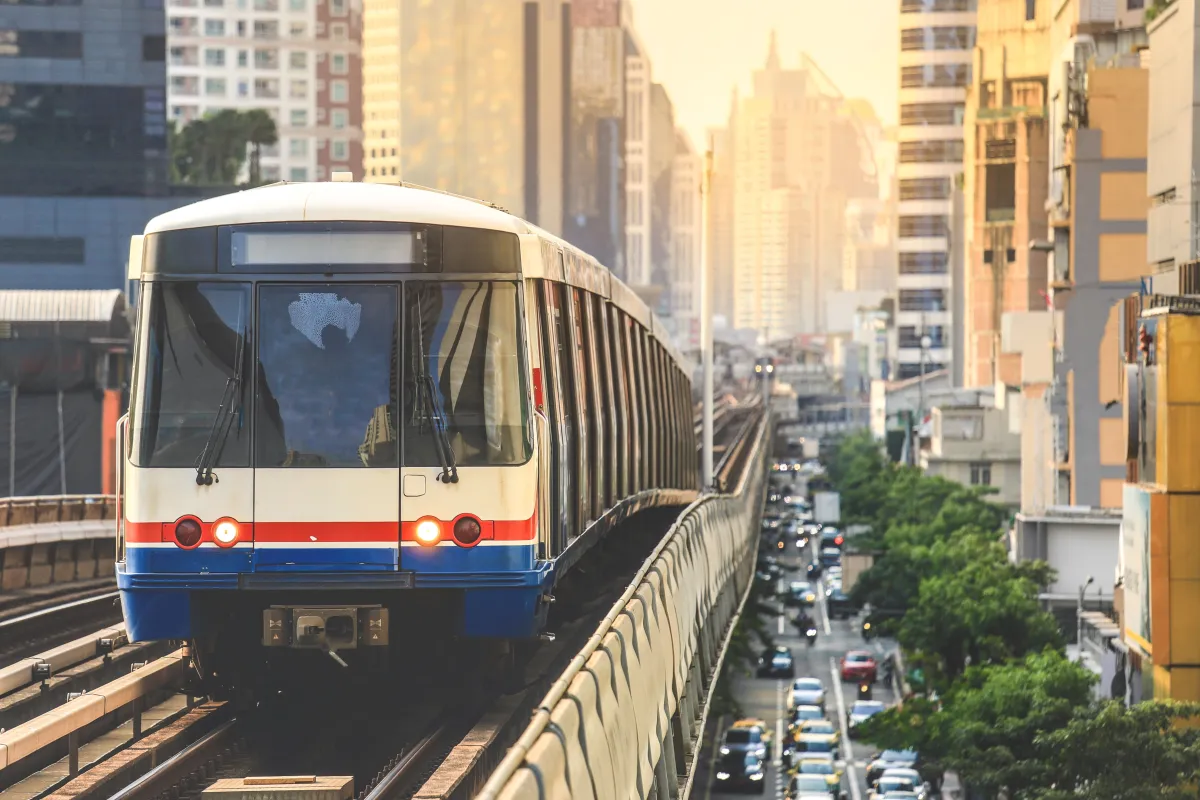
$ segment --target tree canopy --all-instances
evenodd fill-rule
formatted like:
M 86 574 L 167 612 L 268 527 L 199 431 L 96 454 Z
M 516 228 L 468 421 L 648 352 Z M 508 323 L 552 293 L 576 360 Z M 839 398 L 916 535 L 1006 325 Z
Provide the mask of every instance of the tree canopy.
M 234 185 L 243 166 L 249 156 L 249 184 L 254 185 L 261 183 L 261 148 L 278 143 L 278 136 L 274 120 L 266 111 L 258 109 L 243 111 L 226 109 L 193 121 L 169 132 L 170 165 L 172 182 L 195 185 Z

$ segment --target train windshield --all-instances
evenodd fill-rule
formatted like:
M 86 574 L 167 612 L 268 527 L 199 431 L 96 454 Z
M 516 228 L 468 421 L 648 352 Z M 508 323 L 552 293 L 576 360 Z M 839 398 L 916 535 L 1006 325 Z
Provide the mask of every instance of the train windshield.
M 525 464 L 531 453 L 527 404 L 523 382 L 517 284 L 509 282 L 420 282 L 403 284 L 259 284 L 255 316 L 248 283 L 157 282 L 146 284 L 136 393 L 131 416 L 134 461 L 141 467 L 196 467 L 207 444 L 212 467 L 251 467 L 249 399 L 253 390 L 254 467 L 439 467 L 438 430 L 458 467 Z M 433 402 L 418 403 L 416 374 L 424 370 Z M 220 426 L 214 443 L 214 422 L 232 414 L 232 423 Z M 235 365 L 240 353 L 244 361 L 239 382 Z

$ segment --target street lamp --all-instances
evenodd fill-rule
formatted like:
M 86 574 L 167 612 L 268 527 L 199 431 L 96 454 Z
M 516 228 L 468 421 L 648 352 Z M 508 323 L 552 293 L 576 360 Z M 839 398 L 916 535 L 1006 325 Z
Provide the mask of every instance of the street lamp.
M 1079 659 L 1081 663 L 1083 659 L 1082 638 L 1083 625 L 1082 616 L 1084 604 L 1084 597 L 1087 589 L 1094 581 L 1094 577 L 1089 575 L 1086 582 L 1080 586 L 1078 603 L 1077 608 L 1077 645 L 1079 648 Z

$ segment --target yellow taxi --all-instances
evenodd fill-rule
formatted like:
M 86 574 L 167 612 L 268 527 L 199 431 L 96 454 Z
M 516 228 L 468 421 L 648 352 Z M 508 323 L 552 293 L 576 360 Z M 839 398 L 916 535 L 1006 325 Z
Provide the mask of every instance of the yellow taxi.
M 802 754 L 794 769 L 795 774 L 803 776 L 812 775 L 823 777 L 831 793 L 835 795 L 841 795 L 841 785 L 842 771 L 836 765 L 835 761 L 831 758 L 820 758 L 808 756 Z

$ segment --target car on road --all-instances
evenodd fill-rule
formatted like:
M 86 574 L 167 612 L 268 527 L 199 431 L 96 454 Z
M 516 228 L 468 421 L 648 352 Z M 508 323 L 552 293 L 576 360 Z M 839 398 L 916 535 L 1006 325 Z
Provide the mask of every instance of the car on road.
M 840 548 L 836 547 L 821 547 L 819 556 L 822 566 L 828 568 L 828 567 L 840 565 L 842 556 Z
M 873 786 L 870 796 L 870 800 L 883 800 L 883 798 L 888 797 L 894 792 L 912 792 L 917 796 L 917 800 L 927 800 L 922 794 L 921 784 L 918 776 L 915 780 L 907 775 L 896 775 L 890 770 L 882 775 Z
M 856 682 L 863 681 L 874 683 L 877 677 L 877 662 L 871 653 L 863 650 L 853 650 L 845 654 L 840 661 L 840 674 L 843 681 L 852 681 Z
M 796 776 L 819 776 L 823 778 L 832 793 L 841 794 L 842 772 L 838 769 L 834 760 L 830 758 L 821 758 L 801 756 L 796 766 Z
M 806 733 L 802 731 L 797 731 L 791 744 L 793 751 L 801 758 L 823 755 L 827 754 L 837 761 L 841 756 L 841 748 L 836 734 L 812 733 Z
M 826 605 L 828 613 L 831 619 L 848 619 L 854 615 L 854 608 L 850 598 L 839 586 L 828 594 L 826 598 Z
M 847 716 L 847 724 L 848 732 L 851 737 L 855 736 L 858 726 L 871 717 L 883 711 L 886 707 L 884 703 L 877 701 L 856 701 L 851 708 Z
M 804 677 L 794 681 L 792 688 L 791 700 L 790 705 L 799 706 L 805 705 L 816 706 L 824 710 L 826 697 L 823 682 L 819 679 L 811 677 Z
M 793 678 L 795 671 L 794 658 L 790 649 L 782 646 L 776 646 L 765 651 L 760 657 L 757 672 L 758 677 L 762 678 L 771 677 L 780 677 Z
M 816 603 L 817 597 L 816 591 L 810 582 L 802 581 L 792 581 L 789 586 L 789 593 L 785 599 L 785 603 L 790 606 L 811 606 Z
M 911 791 L 915 792 L 919 800 L 929 800 L 931 789 L 929 783 L 925 781 L 917 770 L 910 768 L 892 768 L 885 771 L 879 781 L 879 785 L 883 785 L 893 778 L 903 779 L 912 783 Z M 888 791 L 907 791 L 903 787 Z
M 813 720 L 821 720 L 825 719 L 823 708 L 813 705 L 797 705 L 792 709 L 788 724 L 789 732 L 797 728 L 806 721 Z
M 721 750 L 724 756 L 727 749 L 731 751 L 739 748 L 748 753 L 754 753 L 765 759 L 771 759 L 771 733 L 765 721 L 760 719 L 746 718 L 736 721 L 726 732 L 725 743 Z M 741 734 L 748 734 L 748 737 Z
M 748 789 L 760 794 L 764 793 L 766 768 L 764 759 L 757 756 L 743 753 L 730 753 L 720 757 L 715 765 L 714 788 L 725 791 Z
M 873 785 L 886 770 L 894 768 L 915 768 L 919 758 L 917 752 L 909 750 L 885 750 L 874 756 L 867 766 L 866 775 L 868 785 Z
M 832 793 L 827 782 L 822 775 L 796 775 L 791 777 L 785 791 L 785 800 L 845 800 L 847 794 L 842 792 L 840 797 Z
M 822 547 L 830 547 L 841 548 L 845 540 L 843 535 L 840 530 L 835 527 L 830 526 L 821 528 L 821 534 L 820 543 Z

